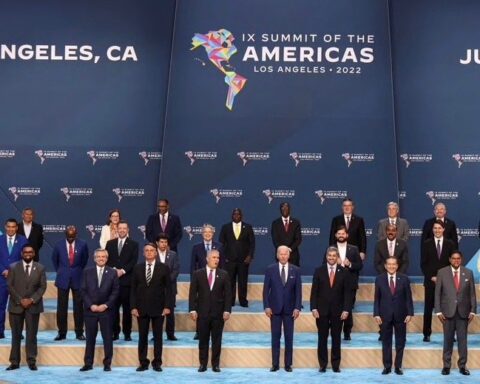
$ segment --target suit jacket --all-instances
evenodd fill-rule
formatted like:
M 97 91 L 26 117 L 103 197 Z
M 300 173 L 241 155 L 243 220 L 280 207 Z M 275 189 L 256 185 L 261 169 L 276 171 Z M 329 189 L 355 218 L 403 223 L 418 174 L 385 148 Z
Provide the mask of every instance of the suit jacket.
M 350 220 L 348 231 L 348 243 L 356 246 L 359 250 L 359 252 L 366 253 L 367 241 L 364 221 L 363 218 L 352 214 Z M 336 242 L 335 233 L 338 227 L 342 226 L 346 226 L 344 216 L 343 214 L 333 218 L 332 220 L 330 234 L 330 245 L 334 245 Z
M 210 290 L 206 268 L 202 268 L 194 272 L 189 292 L 189 311 L 196 311 L 200 317 L 222 317 L 224 312 L 231 312 L 231 285 L 228 273 L 224 270 L 217 268 L 214 283 L 211 291 Z
M 46 290 L 47 285 L 46 280 L 46 275 L 44 266 L 36 262 L 31 262 L 31 269 L 29 275 L 27 276 L 23 268 L 23 261 L 19 261 L 11 265 L 11 268 L 8 275 L 8 288 L 10 295 L 8 310 L 11 313 L 20 314 L 26 311 L 33 314 L 37 314 L 44 311 L 43 302 L 43 296 Z M 33 299 L 33 305 L 26 310 L 21 306 L 20 301 L 24 298 L 29 298 Z
M 252 226 L 249 224 L 242 222 L 240 235 L 238 241 L 235 237 L 232 222 L 230 222 L 222 226 L 219 238 L 220 243 L 223 245 L 226 263 L 231 262 L 243 262 L 247 256 L 254 257 L 255 245 L 255 238 Z
M 170 250 L 166 252 L 165 265 L 168 266 L 170 273 L 171 286 L 172 294 L 175 295 L 177 294 L 177 280 L 179 273 L 180 269 L 180 265 L 178 256 L 175 252 Z M 159 262 L 160 258 L 158 258 Z
M 165 229 L 166 230 L 162 231 L 160 219 L 160 215 L 161 214 L 157 213 L 150 215 L 147 221 L 145 234 L 148 241 L 155 243 L 156 238 L 160 233 L 164 232 L 168 236 L 169 246 L 172 251 L 177 252 L 177 246 L 183 235 L 182 228 L 179 216 L 173 214 L 168 211 L 168 218 Z
M 460 265 L 459 280 L 460 285 L 458 293 L 455 287 L 452 269 L 450 265 L 439 270 L 437 274 L 437 279 L 435 289 L 435 313 L 441 312 L 446 318 L 452 318 L 455 314 L 457 310 L 461 318 L 468 318 L 470 313 L 476 313 L 476 308 L 477 302 L 476 298 L 475 285 L 473 271 Z
M 407 242 L 409 238 L 409 226 L 407 220 L 402 218 L 397 218 L 395 223 L 397 230 L 397 238 Z M 382 240 L 387 237 L 386 232 L 387 225 L 390 223 L 389 218 L 384 218 L 379 221 L 378 226 L 378 231 L 377 236 L 378 240 Z
M 310 309 L 319 311 L 320 316 L 326 316 L 330 315 L 339 318 L 343 311 L 351 312 L 352 308 L 353 294 L 352 283 L 350 274 L 342 266 L 335 266 L 335 276 L 333 286 L 330 286 L 330 266 L 325 264 L 315 270 L 311 292 L 310 301 Z
M 350 262 L 351 264 L 349 268 L 344 269 L 349 272 L 351 276 L 351 286 L 354 290 L 358 289 L 359 274 L 361 269 L 363 268 L 363 262 L 361 258 L 357 247 L 353 245 L 347 244 L 346 257 Z M 327 264 L 326 259 L 326 252 L 323 263 L 323 264 Z M 336 243 L 333 245 L 336 246 Z
M 9 254 L 8 250 L 7 235 L 4 234 L 0 236 L 0 287 L 7 287 L 7 281 L 5 277 L 1 273 L 2 272 L 10 269 L 10 265 L 15 262 L 21 260 L 21 251 L 24 245 L 28 242 L 26 238 L 22 235 L 16 235 L 15 238 L 11 254 Z
M 55 244 L 52 254 L 52 263 L 56 273 L 55 287 L 56 286 L 61 289 L 67 290 L 68 288 L 77 289 L 81 288 L 82 273 L 88 261 L 89 255 L 88 247 L 85 241 L 78 239 L 75 240 L 74 255 L 74 261 L 71 267 L 68 256 L 68 250 L 65 238 Z
M 152 274 L 152 278 L 149 285 L 147 285 L 146 276 L 146 263 L 137 264 L 134 268 L 132 276 L 130 296 L 130 305 L 132 309 L 137 309 L 141 317 L 142 316 L 156 317 L 161 316 L 164 308 L 173 309 L 173 296 L 171 293 L 171 287 L 170 272 L 168 266 L 156 261 Z
M 39 251 L 43 245 L 44 238 L 43 233 L 43 226 L 33 221 L 31 229 L 30 234 L 27 239 L 29 244 L 34 248 L 35 254 L 34 261 L 39 261 Z M 18 226 L 17 233 L 25 236 L 24 224 L 22 220 Z
M 279 263 L 274 263 L 267 267 L 264 280 L 263 293 L 263 301 L 264 309 L 269 308 L 272 310 L 273 314 L 292 313 L 296 309 L 300 311 L 302 304 L 302 286 L 300 268 L 288 262 L 288 275 L 286 284 L 284 287 L 280 275 Z
M 190 274 L 192 278 L 194 272 L 199 269 L 206 267 L 206 257 L 207 253 L 205 247 L 204 241 L 196 244 L 192 247 Z M 220 255 L 220 259 L 219 268 L 223 269 L 225 262 L 225 256 L 223 251 L 223 247 L 221 243 L 214 241 L 212 241 L 211 249 L 219 251 Z
M 448 239 L 452 240 L 454 244 L 455 249 L 458 249 L 458 238 L 456 225 L 454 221 L 450 219 L 445 217 L 444 219 L 445 229 L 443 236 Z M 433 226 L 436 220 L 436 217 L 426 220 L 423 226 L 422 231 L 421 243 L 423 244 L 425 241 L 434 237 L 433 232 Z
M 93 316 L 97 314 L 91 311 L 90 307 L 93 305 L 97 305 L 106 304 L 108 307 L 108 311 L 112 310 L 115 306 L 116 301 L 119 295 L 119 280 L 116 271 L 112 268 L 105 265 L 100 287 L 98 285 L 97 267 L 95 266 L 84 269 L 82 278 L 81 291 L 85 313 L 85 316 Z
M 406 274 L 409 264 L 408 245 L 404 240 L 397 238 L 395 241 L 395 245 L 394 252 L 393 256 L 397 259 L 399 267 L 398 272 Z M 376 270 L 379 274 L 386 273 L 384 265 L 387 258 L 390 257 L 387 240 L 386 238 L 381 240 L 376 243 L 374 259 L 374 265 Z
M 285 227 L 283 217 L 280 217 L 272 222 L 271 229 L 271 233 L 273 244 L 276 250 L 279 246 L 284 245 L 290 248 L 291 252 L 289 261 L 296 264 L 300 264 L 299 263 L 300 256 L 298 248 L 302 241 L 301 226 L 300 221 L 296 219 L 292 218 L 289 219 L 288 232 L 285 231 Z
M 435 239 L 429 239 L 424 242 L 422 247 L 421 254 L 421 269 L 424 276 L 424 285 L 431 282 L 431 278 L 437 275 L 438 270 L 446 266 L 450 265 L 449 260 L 451 254 L 455 249 L 454 242 L 444 237 L 443 242 L 441 253 L 441 257 L 438 258 L 436 247 Z
M 107 261 L 107 265 L 113 268 L 125 270 L 126 273 L 119 278 L 119 284 L 122 286 L 130 286 L 132 272 L 135 265 L 137 264 L 139 255 L 139 247 L 137 242 L 126 236 L 120 255 L 118 253 L 118 239 L 114 239 L 107 241 L 105 250 L 106 249 L 109 256 Z
M 414 314 L 412 295 L 409 277 L 398 272 L 397 271 L 395 282 L 395 291 L 392 295 L 389 284 L 389 276 L 386 272 L 376 277 L 375 283 L 374 316 L 380 316 L 383 321 L 388 321 L 403 322 L 407 316 L 413 316 Z

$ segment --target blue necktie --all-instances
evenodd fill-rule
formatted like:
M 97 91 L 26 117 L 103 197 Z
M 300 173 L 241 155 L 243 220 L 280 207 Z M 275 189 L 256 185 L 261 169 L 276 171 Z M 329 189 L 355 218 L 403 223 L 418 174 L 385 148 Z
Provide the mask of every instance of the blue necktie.
M 8 251 L 9 255 L 11 255 L 13 247 L 13 242 L 11 237 L 9 237 L 8 244 Z

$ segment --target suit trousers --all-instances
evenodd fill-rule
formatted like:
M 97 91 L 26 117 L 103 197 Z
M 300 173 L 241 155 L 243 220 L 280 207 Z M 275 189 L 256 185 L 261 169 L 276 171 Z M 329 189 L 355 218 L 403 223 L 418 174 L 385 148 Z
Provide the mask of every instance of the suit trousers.
M 286 313 L 282 312 L 281 314 L 272 314 L 270 319 L 271 325 L 271 337 L 272 359 L 272 366 L 279 366 L 280 350 L 280 343 L 282 328 L 283 324 L 284 339 L 285 341 L 285 349 L 284 362 L 285 366 L 291 366 L 293 358 L 293 342 L 294 324 L 294 320 L 291 313 Z
M 168 337 L 173 337 L 175 333 L 175 314 L 176 296 L 177 295 L 172 292 L 172 296 L 173 296 L 172 300 L 173 304 L 170 314 L 166 316 L 166 324 L 165 328 L 167 336 Z
M 57 316 L 56 314 L 57 321 L 58 333 L 63 336 L 67 335 L 68 325 L 68 307 L 69 293 L 70 289 L 65 290 L 57 287 Z M 74 324 L 76 336 L 83 335 L 83 324 L 84 320 L 83 307 L 83 302 L 80 290 L 75 289 L 71 289 L 72 293 L 73 301 L 73 306 Z
M 394 364 L 395 368 L 402 368 L 403 355 L 406 342 L 406 334 L 407 326 L 403 319 L 398 320 L 384 321 L 382 320 L 381 328 L 382 346 L 382 357 L 384 368 L 391 369 L 392 365 L 392 344 L 393 330 L 395 333 L 395 348 L 396 352 Z
M 435 283 L 431 281 L 425 282 L 424 290 L 425 294 L 424 307 L 423 332 L 424 336 L 430 336 L 432 332 L 432 313 L 434 308 L 435 296 Z
M 200 365 L 208 366 L 208 355 L 210 336 L 212 341 L 212 351 L 211 362 L 213 367 L 221 365 L 220 364 L 221 344 L 224 325 L 223 314 L 220 316 L 199 316 L 197 321 L 199 337 L 199 359 Z
M 84 359 L 84 365 L 93 365 L 94 361 L 95 347 L 98 330 L 98 326 L 99 324 L 104 347 L 104 357 L 103 362 L 104 366 L 111 365 L 113 353 L 112 324 L 112 315 L 108 309 L 104 312 L 100 313 L 89 313 L 85 318 L 86 344 Z
M 333 369 L 339 368 L 341 359 L 341 340 L 342 320 L 340 320 L 340 314 L 336 315 L 329 314 L 328 316 L 320 316 L 316 321 L 318 333 L 318 341 L 317 354 L 320 368 L 326 368 L 328 364 L 328 349 L 327 344 L 329 332 L 330 331 L 332 341 L 331 354 L 331 364 Z
M 163 327 L 164 317 L 160 315 L 158 316 L 141 316 L 137 318 L 138 324 L 139 335 L 138 350 L 138 354 L 140 365 L 148 367 L 150 362 L 147 357 L 148 349 L 148 335 L 151 322 L 152 326 L 152 330 L 154 341 L 154 357 L 152 361 L 152 366 L 162 366 L 163 334 Z
M 458 363 L 458 368 L 466 368 L 468 349 L 467 350 L 468 318 L 461 318 L 457 311 L 453 318 L 447 318 L 443 326 L 444 339 L 443 348 L 443 365 L 446 369 L 451 367 L 451 360 L 453 348 L 455 333 L 456 331 L 458 346 L 458 352 L 459 356 Z
M 6 284 L 5 282 L 5 286 L 0 285 L 0 335 L 4 335 L 5 327 L 6 311 L 9 294 L 8 289 Z M 5 279 L 2 277 L 0 277 L 0 279 Z
M 343 331 L 345 336 L 350 336 L 354 324 L 353 321 L 353 309 L 356 301 L 356 297 L 357 289 L 355 289 L 352 296 L 352 310 L 349 315 L 348 318 L 343 321 Z
M 228 273 L 231 281 L 232 291 L 232 306 L 234 306 L 236 301 L 236 292 L 237 278 L 238 280 L 238 296 L 240 305 L 248 305 L 247 295 L 248 277 L 249 264 L 244 263 L 243 261 L 239 262 L 228 261 L 225 266 Z
M 132 318 L 130 304 L 130 286 L 120 285 L 120 293 L 116 303 L 116 307 L 112 313 L 113 317 L 113 333 L 116 337 L 120 334 L 121 328 L 125 337 L 129 337 L 131 335 L 132 325 Z M 120 306 L 122 309 L 122 326 L 120 329 Z
M 20 314 L 13 313 L 9 313 L 9 318 L 12 335 L 12 343 L 9 361 L 12 364 L 19 365 L 21 360 L 21 340 L 23 328 L 25 322 L 26 334 L 26 338 L 25 342 L 27 362 L 29 364 L 35 364 L 37 355 L 37 337 L 39 321 L 39 313 L 32 313 L 28 311 L 25 311 Z

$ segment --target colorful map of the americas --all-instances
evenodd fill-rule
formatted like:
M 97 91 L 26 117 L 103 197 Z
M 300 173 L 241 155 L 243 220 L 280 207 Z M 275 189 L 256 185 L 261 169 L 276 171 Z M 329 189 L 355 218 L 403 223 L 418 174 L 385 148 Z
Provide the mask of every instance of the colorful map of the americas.
M 200 46 L 204 47 L 208 56 L 209 61 L 213 63 L 221 72 L 225 74 L 225 83 L 229 86 L 226 101 L 226 107 L 230 110 L 232 110 L 235 96 L 244 88 L 247 80 L 246 78 L 236 73 L 234 69 L 229 62 L 230 57 L 236 53 L 237 49 L 235 45 L 233 45 L 234 37 L 231 32 L 225 29 L 221 29 L 217 31 L 210 31 L 206 34 L 196 33 L 192 39 L 192 51 Z

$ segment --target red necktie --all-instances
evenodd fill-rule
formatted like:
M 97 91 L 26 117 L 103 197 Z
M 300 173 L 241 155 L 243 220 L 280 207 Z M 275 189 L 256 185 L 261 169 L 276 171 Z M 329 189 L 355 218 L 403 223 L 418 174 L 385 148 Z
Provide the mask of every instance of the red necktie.
M 69 262 L 70 266 L 72 266 L 74 262 L 74 249 L 72 243 L 69 243 L 69 254 L 68 252 Z
M 330 269 L 329 279 L 330 281 L 330 287 L 333 287 L 335 275 L 334 269 L 332 266 Z
M 285 220 L 284 223 L 285 232 L 288 232 L 289 224 L 288 220 Z
M 458 271 L 454 271 L 454 282 L 457 293 L 458 292 L 460 288 L 460 283 L 458 273 Z
M 390 284 L 389 284 L 392 295 L 396 294 L 395 293 L 395 286 L 393 276 L 390 276 Z
M 211 268 L 209 273 L 208 280 L 208 281 L 210 289 L 211 290 L 212 290 L 213 276 L 213 271 Z

